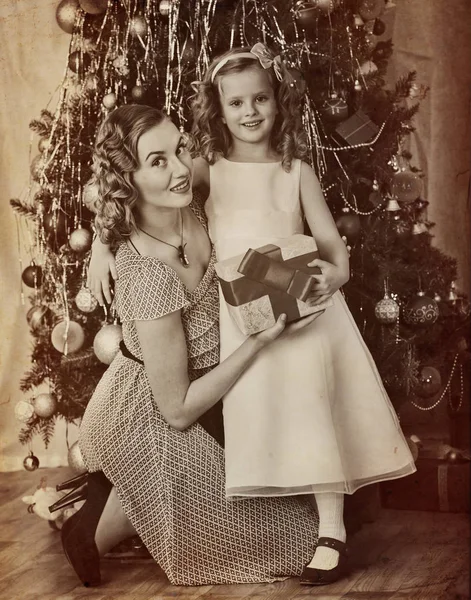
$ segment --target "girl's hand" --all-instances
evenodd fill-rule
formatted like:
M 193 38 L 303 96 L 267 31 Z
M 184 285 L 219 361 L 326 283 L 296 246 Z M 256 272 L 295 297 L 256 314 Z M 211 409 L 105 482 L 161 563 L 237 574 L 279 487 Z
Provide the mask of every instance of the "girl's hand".
M 286 315 L 284 314 L 280 315 L 275 325 L 261 332 L 252 335 L 251 337 L 256 343 L 259 349 L 269 344 L 281 336 L 285 337 L 287 335 L 293 334 L 309 325 L 321 315 L 325 311 L 320 311 L 314 314 L 309 315 L 295 322 L 286 325 Z
M 109 305 L 112 301 L 112 291 L 110 287 L 110 274 L 114 281 L 118 278 L 115 263 L 115 258 L 108 246 L 96 240 L 92 246 L 92 252 L 87 279 L 87 286 L 91 291 L 101 306 L 105 305 L 105 299 Z
M 308 299 L 307 303 L 312 306 L 318 305 L 327 300 L 343 285 L 348 281 L 348 274 L 343 273 L 342 269 L 331 263 L 320 259 L 315 259 L 308 264 L 309 267 L 318 267 L 322 270 L 321 274 L 312 275 L 312 277 L 315 281 Z

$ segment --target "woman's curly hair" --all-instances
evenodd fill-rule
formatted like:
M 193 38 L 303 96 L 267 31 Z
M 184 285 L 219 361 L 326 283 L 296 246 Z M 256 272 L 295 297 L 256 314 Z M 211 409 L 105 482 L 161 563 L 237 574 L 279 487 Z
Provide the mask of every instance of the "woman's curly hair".
M 167 118 L 163 112 L 150 106 L 129 104 L 116 108 L 106 119 L 99 128 L 93 156 L 93 175 L 91 184 L 97 187 L 96 215 L 95 224 L 101 240 L 113 248 L 130 236 L 135 228 L 133 209 L 139 196 L 138 191 L 133 183 L 133 174 L 139 167 L 137 147 L 140 137 L 149 130 Z
M 212 74 L 217 64 L 226 57 L 250 51 L 250 48 L 241 47 L 233 49 L 217 58 L 210 65 L 202 81 L 193 83 L 196 91 L 191 100 L 193 115 L 193 124 L 192 131 L 196 153 L 206 159 L 209 164 L 214 164 L 219 158 L 227 156 L 232 144 L 230 132 L 222 120 L 222 111 L 220 99 L 220 80 L 226 75 L 239 73 L 249 69 L 258 69 L 267 73 L 274 92 L 278 110 L 271 134 L 271 146 L 282 158 L 282 167 L 289 172 L 293 158 L 305 159 L 307 155 L 307 139 L 302 125 L 300 96 L 291 79 L 286 72 L 286 68 L 283 64 L 284 77 L 280 83 L 274 75 L 273 68 L 263 69 L 258 60 L 254 60 L 246 57 L 233 58 L 220 68 L 212 82 Z

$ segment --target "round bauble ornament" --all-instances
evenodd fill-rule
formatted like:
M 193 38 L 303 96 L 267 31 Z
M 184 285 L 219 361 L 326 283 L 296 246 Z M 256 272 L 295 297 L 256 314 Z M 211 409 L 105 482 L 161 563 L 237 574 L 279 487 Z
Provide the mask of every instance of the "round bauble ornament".
M 108 365 L 111 364 L 118 352 L 120 343 L 123 338 L 121 325 L 115 324 L 109 324 L 102 327 L 95 336 L 93 344 L 93 348 L 96 356 L 101 362 Z
M 110 110 L 116 107 L 117 103 L 117 97 L 115 93 L 111 92 L 110 92 L 103 97 L 102 101 L 103 105 L 106 109 Z
M 42 139 L 41 137 L 38 143 L 38 150 L 42 153 L 46 152 L 50 147 L 50 142 L 48 138 L 43 137 Z
M 91 63 L 91 56 L 87 53 L 79 51 L 74 51 L 69 55 L 68 64 L 69 69 L 76 73 L 82 72 L 90 67 Z
M 405 170 L 407 171 L 400 171 L 394 174 L 391 185 L 391 194 L 400 202 L 409 203 L 417 200 L 421 194 L 422 188 L 422 182 L 420 178 L 411 171 Z
M 80 7 L 87 13 L 93 15 L 97 15 L 106 12 L 108 4 L 108 0 L 79 0 Z
M 75 473 L 80 474 L 87 472 L 87 468 L 85 465 L 81 451 L 77 441 L 69 447 L 68 456 L 68 463 L 70 467 Z
M 23 464 L 24 468 L 28 471 L 32 472 L 39 468 L 40 462 L 39 464 L 39 459 L 32 453 L 34 452 L 30 452 L 28 456 L 24 459 Z
M 140 85 L 136 85 L 132 88 L 131 92 L 131 95 L 133 99 L 134 100 L 138 102 L 138 101 L 142 100 L 144 96 L 146 91 L 144 87 Z
M 373 62 L 373 61 L 369 60 L 363 63 L 359 68 L 358 73 L 364 76 L 368 76 L 374 74 L 378 69 L 377 65 Z
M 129 28 L 130 34 L 135 37 L 139 37 L 144 38 L 147 34 L 147 23 L 144 17 L 138 15 L 130 19 Z
M 416 395 L 423 398 L 428 398 L 434 396 L 440 389 L 442 384 L 440 372 L 435 367 L 429 366 L 424 366 L 419 369 L 418 380 L 413 390 Z
M 91 248 L 93 237 L 91 232 L 87 229 L 80 227 L 71 233 L 69 239 L 69 243 L 70 247 L 73 251 L 81 253 L 86 252 Z
M 90 290 L 86 287 L 82 287 L 77 294 L 75 298 L 75 303 L 77 307 L 81 312 L 86 313 L 90 313 L 94 311 L 98 306 L 98 302 L 95 298 Z
M 400 312 L 400 308 L 398 304 L 386 293 L 383 299 L 378 302 L 375 307 L 375 315 L 379 322 L 383 324 L 392 324 L 396 322 Z
M 52 394 L 47 393 L 43 393 L 36 396 L 33 400 L 33 405 L 34 411 L 37 416 L 41 418 L 50 418 L 54 414 L 56 410 L 57 404 L 56 400 Z
M 373 34 L 376 36 L 380 36 L 384 34 L 386 30 L 386 26 L 384 22 L 380 19 L 376 19 L 374 23 L 373 30 Z
M 62 0 L 59 4 L 56 10 L 56 20 L 60 28 L 65 32 L 69 34 L 73 32 L 75 22 L 77 10 L 79 9 L 79 5 L 78 0 Z
M 345 212 L 336 221 L 336 225 L 340 235 L 346 237 L 350 245 L 354 244 L 358 238 L 361 230 L 361 224 L 359 216 L 355 213 Z
M 438 305 L 434 299 L 426 296 L 424 292 L 419 292 L 415 297 L 411 299 L 404 310 L 404 318 L 405 322 L 411 325 L 429 325 L 434 323 L 438 320 L 439 312 Z
M 46 325 L 48 318 L 51 314 L 50 310 L 47 306 L 43 305 L 35 305 L 31 307 L 27 313 L 26 318 L 28 324 L 30 328 L 33 332 L 36 332 Z
M 66 355 L 79 351 L 83 345 L 85 338 L 85 334 L 82 326 L 74 321 L 60 321 L 53 329 L 51 335 L 51 340 L 52 344 L 56 350 Z
M 298 94 L 303 95 L 306 91 L 306 87 L 307 87 L 305 78 L 302 72 L 295 68 L 287 68 L 288 72 L 291 79 L 290 86 L 293 84 Z
M 97 213 L 97 205 L 99 198 L 99 192 L 98 187 L 92 179 L 83 187 L 82 198 L 82 202 L 86 208 L 92 212 Z
M 26 401 L 20 400 L 16 405 L 14 410 L 16 419 L 21 422 L 24 423 L 28 422 L 34 415 L 34 410 L 32 404 Z
M 42 154 L 39 154 L 31 161 L 30 166 L 30 172 L 31 176 L 35 181 L 39 181 L 44 171 L 45 166 L 44 157 Z
M 332 122 L 339 122 L 345 120 L 348 116 L 349 109 L 347 102 L 336 94 L 332 94 L 328 99 L 326 99 L 322 107 L 322 113 L 326 118 L 328 120 Z
M 380 16 L 384 10 L 385 4 L 384 0 L 359 0 L 358 5 L 358 12 L 364 21 L 368 21 L 376 18 Z
M 161 0 L 159 4 L 159 11 L 162 16 L 168 16 L 170 12 L 172 3 L 172 0 Z
M 22 274 L 22 280 L 25 285 L 31 288 L 39 288 L 42 283 L 42 271 L 41 267 L 32 263 L 31 265 L 25 268 Z
M 300 0 L 295 3 L 294 7 L 294 11 L 295 17 L 299 24 L 304 27 L 308 27 L 314 25 L 319 15 L 319 12 L 313 1 L 308 0 Z

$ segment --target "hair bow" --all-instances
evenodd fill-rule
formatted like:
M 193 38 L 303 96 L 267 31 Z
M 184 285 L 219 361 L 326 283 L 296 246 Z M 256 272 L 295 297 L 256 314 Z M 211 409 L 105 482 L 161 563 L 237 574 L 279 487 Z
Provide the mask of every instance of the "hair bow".
M 254 54 L 258 59 L 262 67 L 265 69 L 273 68 L 275 75 L 278 81 L 282 81 L 283 77 L 283 64 L 282 59 L 280 55 L 273 57 L 265 45 L 260 42 L 258 42 L 251 48 L 250 53 Z

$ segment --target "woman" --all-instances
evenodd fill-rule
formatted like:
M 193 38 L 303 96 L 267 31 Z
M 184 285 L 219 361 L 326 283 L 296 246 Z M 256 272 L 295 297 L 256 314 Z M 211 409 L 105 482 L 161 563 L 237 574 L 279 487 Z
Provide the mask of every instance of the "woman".
M 79 443 L 89 474 L 88 499 L 83 508 L 66 523 L 62 531 L 64 551 L 85 586 L 100 583 L 99 557 L 121 540 L 137 532 L 172 584 L 189 585 L 275 581 L 283 576 L 298 575 L 313 552 L 316 541 L 317 520 L 307 500 L 296 498 L 253 499 L 233 502 L 225 499 L 223 449 L 212 435 L 214 419 L 207 419 L 206 429 L 197 421 L 217 403 L 259 352 L 281 334 L 293 333 L 314 321 L 315 315 L 286 328 L 283 315 L 271 329 L 251 337 L 219 366 L 218 311 L 217 284 L 214 269 L 215 256 L 206 231 L 202 212 L 192 200 L 192 160 L 181 133 L 159 110 L 140 105 L 128 105 L 114 110 L 99 130 L 93 166 L 100 196 L 96 220 L 102 239 L 118 248 L 115 262 L 118 273 L 115 296 L 116 307 L 123 326 L 124 345 L 98 385 L 82 420 Z

